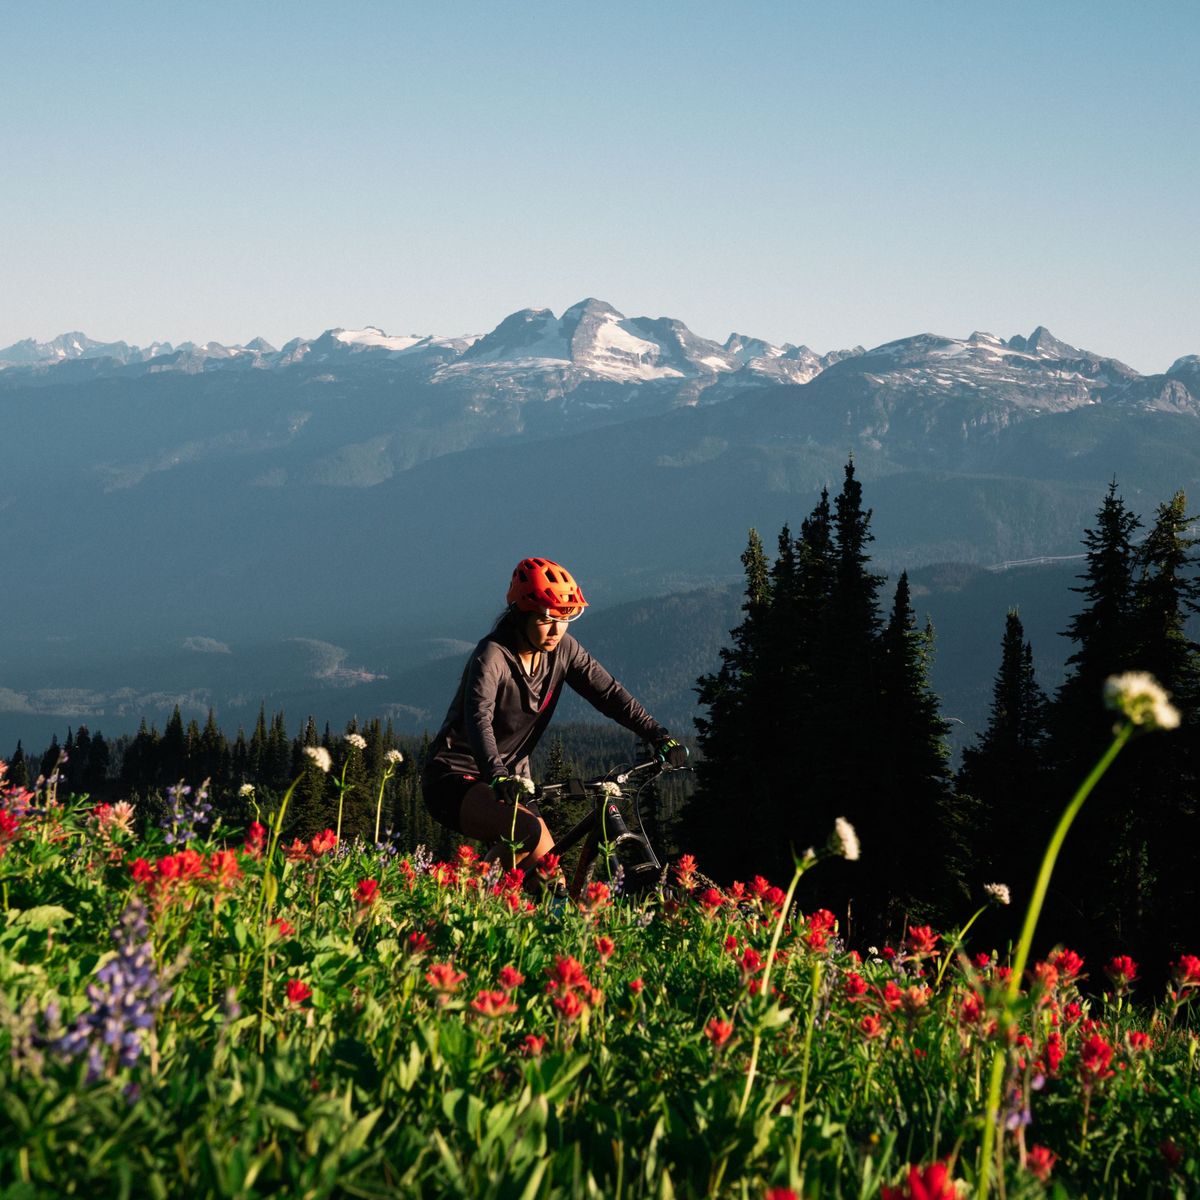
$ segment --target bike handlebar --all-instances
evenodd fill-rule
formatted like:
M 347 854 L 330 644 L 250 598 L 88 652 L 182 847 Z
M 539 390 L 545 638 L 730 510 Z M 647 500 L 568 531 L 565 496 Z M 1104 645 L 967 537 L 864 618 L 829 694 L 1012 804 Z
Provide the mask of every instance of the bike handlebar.
M 615 774 L 611 773 L 588 780 L 573 780 L 541 785 L 536 793 L 540 796 L 549 793 L 558 793 L 569 787 L 573 783 L 578 783 L 584 791 L 596 788 L 607 783 L 625 784 L 635 775 L 653 768 L 655 773 L 648 778 L 678 770 L 686 770 L 691 768 L 685 767 L 672 768 L 655 758 L 627 768 Z

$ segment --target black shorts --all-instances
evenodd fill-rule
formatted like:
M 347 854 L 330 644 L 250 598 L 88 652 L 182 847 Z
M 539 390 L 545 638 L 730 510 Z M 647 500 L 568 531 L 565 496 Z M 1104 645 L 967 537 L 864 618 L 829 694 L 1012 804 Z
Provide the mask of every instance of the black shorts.
M 444 769 L 434 762 L 426 768 L 421 781 L 423 799 L 430 814 L 437 822 L 461 833 L 461 811 L 464 798 L 474 789 L 483 789 L 489 796 L 493 794 L 490 784 L 475 776 L 465 775 Z M 540 818 L 542 814 L 536 801 L 529 799 L 521 802 L 521 806 Z

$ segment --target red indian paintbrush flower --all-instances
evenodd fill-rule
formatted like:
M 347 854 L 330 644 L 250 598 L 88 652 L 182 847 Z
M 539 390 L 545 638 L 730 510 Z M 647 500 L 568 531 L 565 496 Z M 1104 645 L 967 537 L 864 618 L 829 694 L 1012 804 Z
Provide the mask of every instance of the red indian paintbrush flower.
M 706 915 L 711 915 L 721 908 L 724 902 L 724 898 L 718 890 L 710 887 L 705 889 L 697 896 L 697 900 Z
M 695 885 L 695 873 L 697 869 L 696 859 L 690 854 L 683 854 L 675 867 L 676 882 L 682 890 L 691 890 Z
M 1152 1048 L 1153 1044 L 1153 1040 L 1151 1035 L 1142 1031 L 1130 1031 L 1127 1035 L 1127 1043 L 1131 1051 L 1136 1052 L 1146 1051 Z
M 458 986 L 466 977 L 465 973 L 458 972 L 450 962 L 432 964 L 425 975 L 425 979 L 435 991 L 448 995 L 457 990 Z
M 371 905 L 377 900 L 379 887 L 378 881 L 372 878 L 368 878 L 359 881 L 353 893 L 354 898 L 360 906 L 366 907 Z
M 1111 959 L 1105 967 L 1105 971 L 1119 994 L 1127 990 L 1138 977 L 1137 965 L 1130 956 L 1118 956 Z
M 924 957 L 935 953 L 940 935 L 935 934 L 929 925 L 922 926 L 910 926 L 908 930 L 908 936 L 906 940 L 906 946 L 910 954 L 916 957 Z
M 859 1029 L 868 1039 L 872 1039 L 881 1035 L 884 1031 L 884 1025 L 880 1017 L 873 1015 L 869 1015 L 862 1018 L 859 1023 Z
M 1082 1043 L 1080 1050 L 1080 1069 L 1087 1081 L 1103 1078 L 1113 1074 L 1110 1067 L 1115 1049 L 1101 1035 L 1094 1033 Z
M 797 1194 L 793 1189 L 786 1187 L 774 1187 L 767 1190 L 763 1200 L 799 1200 Z
M 715 1047 L 722 1047 L 729 1041 L 734 1029 L 732 1022 L 712 1017 L 705 1028 L 705 1034 Z
M 1084 964 L 1083 959 L 1074 951 L 1064 948 L 1051 955 L 1050 962 L 1058 972 L 1060 977 L 1065 981 L 1072 981 L 1079 976 Z
M 867 993 L 867 983 L 858 973 L 850 972 L 846 977 L 844 984 L 844 993 L 847 999 L 854 1001 L 861 999 Z
M 501 990 L 494 991 L 488 990 L 478 991 L 476 998 L 471 1002 L 471 1006 L 475 1011 L 488 1018 L 495 1018 L 515 1011 L 516 1007 L 507 991 Z
M 566 994 L 556 997 L 553 1001 L 554 1006 L 568 1022 L 574 1022 L 582 1013 L 586 1006 L 576 992 L 567 992 Z
M 1182 955 L 1172 968 L 1172 978 L 1179 989 L 1194 987 L 1200 987 L 1200 957 L 1192 955 Z
M 312 996 L 312 990 L 303 980 L 293 979 L 286 983 L 286 992 L 288 1001 L 295 1005 L 299 1005 Z
M 578 988 L 585 988 L 590 986 L 585 972 L 581 964 L 572 956 L 558 956 L 553 967 L 547 969 L 548 978 L 547 991 L 569 992 Z
M 231 850 L 217 850 L 210 854 L 207 865 L 207 875 L 220 889 L 228 888 L 242 875 L 236 852 Z
M 615 942 L 609 936 L 601 935 L 596 938 L 594 944 L 598 955 L 602 963 L 606 963 L 615 951 Z
M 640 994 L 643 990 L 644 986 L 644 982 L 640 976 L 628 982 L 628 986 L 635 995 Z
M 512 991 L 525 981 L 525 976 L 511 965 L 507 965 L 499 971 L 498 980 L 501 987 L 506 991 Z
M 245 837 L 244 852 L 253 858 L 260 859 L 264 851 L 267 832 L 265 827 L 259 821 L 253 821 L 250 826 Z
M 1057 1030 L 1053 1030 L 1048 1034 L 1045 1049 L 1045 1056 L 1048 1069 L 1051 1074 L 1056 1073 L 1065 1055 L 1065 1044 L 1061 1034 Z
M 521 1045 L 522 1053 L 529 1057 L 535 1057 L 539 1055 L 543 1052 L 546 1042 L 546 1037 L 533 1034 L 526 1034 Z
M 881 1190 L 881 1200 L 957 1200 L 957 1190 L 946 1165 L 942 1163 L 934 1163 L 926 1167 L 910 1166 L 907 1177 L 903 1185 L 896 1188 L 885 1186 Z
M 1045 1147 L 1035 1144 L 1030 1150 L 1026 1159 L 1026 1169 L 1043 1183 L 1048 1181 L 1058 1156 Z
M 333 829 L 327 829 L 317 834 L 311 839 L 310 846 L 313 854 L 319 856 L 327 853 L 335 849 L 337 845 L 337 835 Z

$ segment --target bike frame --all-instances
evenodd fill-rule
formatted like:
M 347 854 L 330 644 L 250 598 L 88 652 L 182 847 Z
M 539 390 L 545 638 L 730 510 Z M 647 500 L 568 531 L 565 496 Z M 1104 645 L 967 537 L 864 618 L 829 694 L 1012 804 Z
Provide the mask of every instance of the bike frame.
M 556 840 L 550 852 L 559 855 L 570 849 L 582 839 L 586 838 L 568 892 L 575 900 L 582 894 L 591 870 L 600 851 L 605 808 L 615 797 L 601 789 L 604 783 L 615 783 L 623 787 L 631 777 L 655 767 L 655 774 L 647 776 L 638 791 L 667 769 L 655 759 L 634 766 L 614 776 L 604 776 L 585 781 L 576 779 L 543 787 L 539 795 L 544 796 L 549 792 L 559 795 L 581 798 L 591 796 L 593 810 L 582 818 L 565 834 Z M 634 801 L 637 833 L 627 826 L 625 832 L 619 835 L 619 839 L 634 838 L 643 846 L 654 869 L 661 871 L 662 866 L 644 830 L 634 794 Z

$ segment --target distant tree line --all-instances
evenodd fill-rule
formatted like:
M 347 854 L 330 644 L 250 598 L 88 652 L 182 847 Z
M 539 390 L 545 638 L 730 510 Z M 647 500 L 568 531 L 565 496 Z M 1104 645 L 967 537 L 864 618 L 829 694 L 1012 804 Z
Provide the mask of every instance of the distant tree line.
M 1200 646 L 1188 637 L 1187 622 L 1200 608 L 1192 523 L 1182 491 L 1159 506 L 1146 538 L 1134 538 L 1142 522 L 1126 508 L 1114 481 L 1084 538 L 1086 566 L 1078 587 L 1082 607 L 1063 634 L 1073 643 L 1066 680 L 1052 699 L 1037 684 L 1032 651 L 1017 611 L 1006 614 L 988 724 L 953 775 L 945 740 L 947 728 L 929 683 L 935 631 L 914 616 L 906 574 L 900 574 L 886 614 L 879 598 L 884 579 L 869 569 L 870 513 L 851 462 L 833 504 L 826 491 L 797 534 L 783 528 L 773 561 L 754 530 L 742 560 L 746 578 L 744 614 L 716 671 L 699 679 L 699 787 L 679 833 L 711 875 L 726 880 L 759 871 L 790 875 L 791 854 L 825 839 L 837 814 L 854 822 L 863 843 L 863 861 L 811 874 L 812 897 L 833 908 L 859 939 L 897 938 L 908 920 L 963 920 L 986 882 L 1007 882 L 1016 898 L 1013 909 L 984 928 L 998 940 L 1014 933 L 1052 828 L 1068 799 L 1111 739 L 1113 719 L 1101 702 L 1105 678 L 1127 670 L 1148 670 L 1169 690 L 1184 719 L 1180 730 L 1133 741 L 1089 801 L 1069 838 L 1042 926 L 1049 936 L 1098 954 L 1132 953 L 1155 965 L 1200 944 L 1200 814 Z
M 10 778 L 25 786 L 57 773 L 59 794 L 86 794 L 97 802 L 122 798 L 135 800 L 143 823 L 153 823 L 162 813 L 167 789 L 181 783 L 196 788 L 207 782 L 215 814 L 228 825 L 242 826 L 259 817 L 266 820 L 291 782 L 300 777 L 288 810 L 285 837 L 306 839 L 337 822 L 338 779 L 347 784 L 342 817 L 343 837 L 373 839 L 378 796 L 383 788 L 381 835 L 409 849 L 423 843 L 435 853 L 449 853 L 459 840 L 431 819 L 419 795 L 419 770 L 428 740 L 397 735 L 391 722 L 351 720 L 343 733 L 334 735 L 327 723 L 322 732 L 310 715 L 295 736 L 289 735 L 283 710 L 268 717 L 263 707 L 249 736 L 241 727 L 231 741 L 219 727 L 212 709 L 202 727 L 194 718 L 185 723 L 177 705 L 162 731 L 143 720 L 136 735 L 119 737 L 111 743 L 81 725 L 60 744 L 56 739 L 31 763 L 20 742 L 10 760 Z M 319 769 L 304 749 L 319 746 L 329 750 L 333 766 L 328 775 Z M 388 751 L 399 750 L 405 761 L 388 771 Z M 364 738 L 365 749 L 359 749 L 350 734 Z

